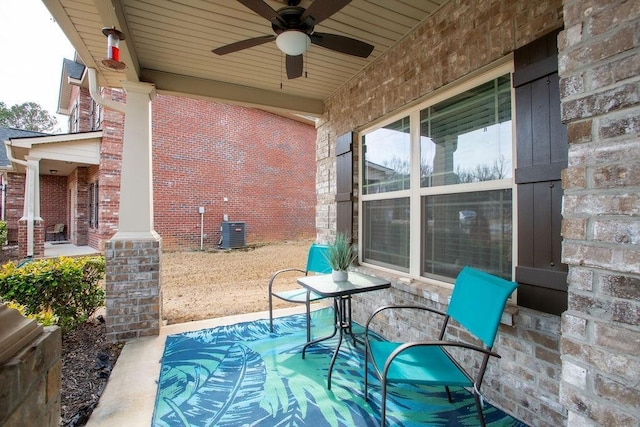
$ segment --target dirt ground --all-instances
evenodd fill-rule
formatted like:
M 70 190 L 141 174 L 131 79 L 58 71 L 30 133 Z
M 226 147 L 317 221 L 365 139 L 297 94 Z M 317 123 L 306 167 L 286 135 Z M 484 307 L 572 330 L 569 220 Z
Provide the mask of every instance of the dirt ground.
M 281 269 L 293 267 L 304 268 L 308 250 L 311 240 L 299 240 L 247 248 L 242 250 L 203 252 L 165 252 L 162 257 L 161 276 L 161 284 L 163 296 L 163 318 L 170 324 L 268 310 L 268 281 L 273 273 Z M 276 283 L 276 288 L 288 289 L 295 286 L 295 278 L 301 274 L 294 272 L 280 275 Z M 275 308 L 285 307 L 290 305 L 276 298 L 273 303 Z

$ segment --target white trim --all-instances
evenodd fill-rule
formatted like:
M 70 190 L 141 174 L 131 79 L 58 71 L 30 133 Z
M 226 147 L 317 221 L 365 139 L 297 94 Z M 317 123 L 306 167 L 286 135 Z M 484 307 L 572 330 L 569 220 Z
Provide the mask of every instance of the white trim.
M 30 148 L 34 145 L 53 143 L 61 143 L 73 141 L 78 141 L 96 139 L 102 139 L 102 131 L 92 131 L 94 132 L 64 134 L 48 136 L 39 136 L 23 137 L 9 138 L 12 147 Z

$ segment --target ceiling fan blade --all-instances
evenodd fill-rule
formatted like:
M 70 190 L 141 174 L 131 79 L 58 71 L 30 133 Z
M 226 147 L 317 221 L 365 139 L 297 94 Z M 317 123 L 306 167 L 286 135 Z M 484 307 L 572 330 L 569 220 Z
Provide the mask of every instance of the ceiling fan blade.
M 232 43 L 212 50 L 212 52 L 218 55 L 223 55 L 239 51 L 244 49 L 249 48 L 256 46 L 275 40 L 276 36 L 274 35 L 266 35 L 268 36 L 263 36 L 244 40 Z
M 286 57 L 286 70 L 288 79 L 294 79 L 298 77 L 302 76 L 303 70 L 303 55 L 292 56 L 288 55 Z
M 348 4 L 352 0 L 315 0 L 303 13 L 300 18 L 300 22 L 304 22 L 309 18 L 313 19 L 312 25 L 316 25 L 318 24 L 337 12 Z
M 257 14 L 263 17 L 268 20 L 272 23 L 284 28 L 286 25 L 286 23 L 280 15 L 272 8 L 262 0 L 237 0 L 242 4 L 253 11 Z
M 349 37 L 333 34 L 315 32 L 309 36 L 313 44 L 342 53 L 360 57 L 367 58 L 372 53 L 374 46 L 364 42 Z

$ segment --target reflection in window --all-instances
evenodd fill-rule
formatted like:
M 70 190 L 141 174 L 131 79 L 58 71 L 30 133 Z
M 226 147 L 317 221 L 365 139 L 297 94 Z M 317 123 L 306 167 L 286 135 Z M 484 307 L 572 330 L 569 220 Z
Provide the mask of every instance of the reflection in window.
M 364 228 L 363 255 L 367 262 L 389 267 L 402 271 L 408 271 L 409 265 L 409 243 L 410 219 L 409 198 L 369 201 L 364 203 Z
M 511 177 L 512 165 L 511 89 L 510 78 L 506 75 L 427 108 L 420 112 L 421 146 L 421 187 L 428 187 L 505 179 Z
M 439 98 L 410 109 L 403 118 L 385 126 L 373 128 L 362 135 L 362 176 L 361 185 L 362 217 L 361 250 L 363 262 L 438 280 L 453 281 L 464 266 L 468 265 L 511 280 L 513 244 L 512 219 L 513 156 L 512 149 L 511 77 L 508 64 L 495 71 L 490 81 L 480 76 L 474 85 L 450 89 L 448 98 Z M 409 185 L 411 168 L 416 174 L 413 187 Z M 413 117 L 413 127 L 408 124 Z
M 467 265 L 509 279 L 511 278 L 512 252 L 512 190 L 500 190 L 427 196 L 422 198 L 422 213 L 425 226 L 423 244 L 423 274 L 455 278 L 463 267 Z
M 364 171 L 363 190 L 364 194 L 371 194 L 410 189 L 410 137 L 409 118 L 406 117 L 363 136 L 363 142 Z

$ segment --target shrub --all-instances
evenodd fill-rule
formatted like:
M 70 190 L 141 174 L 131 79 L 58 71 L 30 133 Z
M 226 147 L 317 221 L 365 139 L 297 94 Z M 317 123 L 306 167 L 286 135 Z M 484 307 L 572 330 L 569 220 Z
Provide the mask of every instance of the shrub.
M 12 262 L 5 264 L 0 271 L 0 294 L 7 300 L 14 300 L 26 307 L 27 314 L 33 314 L 51 309 L 59 318 L 59 323 L 63 330 L 71 329 L 83 322 L 100 307 L 104 304 L 105 294 L 99 283 L 105 272 L 105 262 L 102 256 L 73 258 L 65 257 L 37 260 L 18 267 Z
M 17 310 L 24 316 L 30 319 L 34 319 L 40 324 L 44 326 L 50 326 L 58 324 L 58 317 L 51 308 L 41 311 L 37 313 L 29 314 L 27 312 L 27 307 L 15 301 L 11 301 L 4 303 L 8 308 L 12 308 Z

